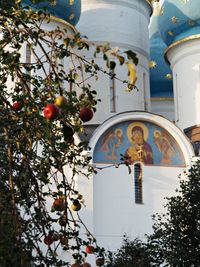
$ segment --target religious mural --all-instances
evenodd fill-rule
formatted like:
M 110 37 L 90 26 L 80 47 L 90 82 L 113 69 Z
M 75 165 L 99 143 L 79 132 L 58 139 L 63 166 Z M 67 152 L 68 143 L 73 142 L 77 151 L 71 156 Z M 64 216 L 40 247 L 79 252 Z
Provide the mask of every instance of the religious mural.
M 124 156 L 131 165 L 135 162 L 140 161 L 147 165 L 172 166 L 185 166 L 185 162 L 183 154 L 179 146 L 176 141 L 169 132 L 157 125 L 146 121 L 127 121 L 115 125 L 110 128 L 101 136 L 96 145 L 94 150 L 94 154 L 93 161 L 96 163 L 120 163 Z

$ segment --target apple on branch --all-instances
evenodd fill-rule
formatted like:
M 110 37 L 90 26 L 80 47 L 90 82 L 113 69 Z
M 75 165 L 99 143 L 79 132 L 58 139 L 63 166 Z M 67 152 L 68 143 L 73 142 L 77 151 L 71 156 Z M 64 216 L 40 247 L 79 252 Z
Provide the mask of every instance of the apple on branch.
M 63 211 L 65 208 L 65 204 L 63 199 L 62 198 L 59 198 L 55 199 L 53 203 L 53 207 L 55 211 Z
M 45 117 L 50 120 L 56 119 L 57 118 L 59 114 L 59 110 L 57 106 L 53 104 L 50 103 L 46 105 L 43 112 Z
M 95 248 L 93 246 L 90 245 L 86 246 L 86 250 L 85 248 L 86 253 L 91 254 L 95 251 Z
M 76 199 L 75 201 L 74 199 L 72 206 L 71 204 L 71 209 L 74 211 L 79 211 L 81 208 L 81 206 L 80 202 Z
M 96 260 L 96 265 L 99 266 L 103 266 L 105 262 L 105 259 L 102 257 L 98 258 Z
M 68 239 L 68 237 L 63 235 L 61 235 L 60 238 L 60 242 L 63 246 L 67 246 L 69 242 Z
M 67 215 L 65 214 L 63 215 L 59 218 L 58 222 L 61 227 L 65 227 L 68 221 Z
M 82 264 L 81 267 L 91 267 L 91 264 L 90 264 L 86 262 Z
M 91 108 L 86 107 L 82 107 L 79 114 L 79 118 L 84 122 L 90 121 L 93 117 L 93 112 Z
M 82 267 L 80 266 L 82 265 L 77 262 L 75 262 L 75 263 L 70 266 L 73 267 Z
M 13 110 L 17 110 L 17 111 L 21 110 L 22 106 L 20 102 L 17 101 L 12 104 L 12 108 Z
M 62 108 L 66 106 L 68 102 L 66 98 L 63 96 L 61 95 L 57 97 L 56 98 L 54 102 L 54 103 L 57 107 Z
M 54 242 L 54 238 L 53 235 L 50 234 L 44 237 L 44 243 L 49 246 Z

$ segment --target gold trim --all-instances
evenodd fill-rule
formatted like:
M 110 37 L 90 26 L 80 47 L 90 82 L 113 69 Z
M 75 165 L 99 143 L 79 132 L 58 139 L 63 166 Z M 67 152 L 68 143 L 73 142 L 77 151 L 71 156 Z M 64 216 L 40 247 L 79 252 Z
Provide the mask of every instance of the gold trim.
M 78 32 L 74 26 L 63 19 L 57 17 L 52 15 L 50 15 L 50 19 L 55 21 L 56 22 L 57 22 L 61 23 L 67 26 L 72 29 L 72 32 L 73 30 L 75 34 L 76 33 Z
M 192 35 L 188 37 L 186 37 L 175 42 L 171 44 L 171 45 L 167 47 L 164 53 L 164 57 L 166 62 L 169 64 L 170 64 L 170 63 L 167 57 L 167 54 L 170 49 L 176 47 L 176 46 L 189 41 L 191 40 L 200 39 L 200 34 L 195 34 L 197 35 Z
M 151 97 L 151 101 L 173 101 L 174 99 L 175 98 L 169 97 Z

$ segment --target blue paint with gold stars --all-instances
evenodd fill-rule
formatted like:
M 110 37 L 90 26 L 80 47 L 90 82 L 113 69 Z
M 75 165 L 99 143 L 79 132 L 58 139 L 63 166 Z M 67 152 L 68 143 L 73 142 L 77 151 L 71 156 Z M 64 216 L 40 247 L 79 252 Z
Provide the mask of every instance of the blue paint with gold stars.
M 50 1 L 46 0 L 36 4 L 33 4 L 31 0 L 23 0 L 22 4 L 23 4 L 24 7 L 27 6 L 31 7 L 37 10 L 41 10 L 45 9 L 52 15 L 58 18 L 62 19 L 71 24 L 74 26 L 76 25 L 80 17 L 81 11 L 81 0 L 56 0 L 54 4 L 50 3 Z

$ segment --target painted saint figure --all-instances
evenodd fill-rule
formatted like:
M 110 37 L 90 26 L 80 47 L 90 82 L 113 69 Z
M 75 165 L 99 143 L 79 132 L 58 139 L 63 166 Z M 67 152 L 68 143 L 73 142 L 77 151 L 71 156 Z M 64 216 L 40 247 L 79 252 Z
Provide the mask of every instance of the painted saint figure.
M 121 129 L 119 128 L 118 128 L 113 131 L 110 131 L 106 134 L 101 146 L 101 148 L 100 150 L 106 153 L 107 153 L 106 158 L 110 160 L 117 160 L 116 150 L 123 142 L 123 133 Z
M 159 150 L 162 154 L 162 157 L 161 162 L 164 163 L 169 163 L 171 162 L 171 158 L 175 153 L 176 152 L 171 143 L 170 140 L 165 132 L 160 132 L 162 131 L 155 130 L 154 133 L 154 142 L 157 146 Z
M 144 124 L 143 123 L 139 123 L 142 125 L 136 125 L 130 128 L 130 125 L 129 125 L 127 133 L 128 133 L 129 140 L 131 141 L 132 145 L 126 150 L 125 155 L 127 158 L 128 156 L 128 161 L 129 163 L 133 163 L 136 161 L 141 161 L 145 163 L 146 164 L 153 164 L 153 154 L 151 146 L 146 142 L 147 137 L 147 135 L 145 139 L 144 132 L 144 128 L 146 132 L 147 131 L 148 131 Z

